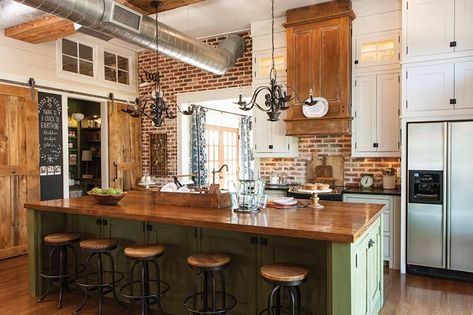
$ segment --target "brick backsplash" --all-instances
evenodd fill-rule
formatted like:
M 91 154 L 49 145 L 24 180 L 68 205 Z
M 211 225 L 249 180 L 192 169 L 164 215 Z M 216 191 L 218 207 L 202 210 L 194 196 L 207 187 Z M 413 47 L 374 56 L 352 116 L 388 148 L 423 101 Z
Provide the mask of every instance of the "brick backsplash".
M 312 154 L 325 155 L 343 155 L 345 159 L 344 166 L 345 186 L 357 187 L 362 173 L 374 173 L 375 181 L 375 186 L 382 186 L 382 176 L 381 169 L 391 167 L 396 168 L 400 167 L 400 158 L 351 158 L 351 135 L 334 135 L 332 136 L 303 136 L 299 137 L 299 158 L 260 158 L 260 174 L 263 178 L 268 179 L 271 173 L 281 174 L 286 175 L 289 183 L 302 183 L 306 182 L 306 176 L 307 162 L 312 159 Z
M 213 74 L 202 70 L 174 59 L 163 56 L 159 56 L 159 64 L 161 75 L 161 85 L 165 93 L 172 112 L 176 112 L 176 95 L 180 93 L 184 93 L 244 86 L 251 86 L 252 80 L 252 44 L 251 37 L 249 32 L 238 34 L 245 39 L 246 49 L 245 54 L 239 58 L 235 65 L 223 76 Z M 156 129 L 148 118 L 144 117 L 142 121 L 142 170 L 144 175 L 149 174 L 150 166 L 150 134 L 159 133 L 167 133 L 168 149 L 168 163 L 167 171 L 168 177 L 158 178 L 158 184 L 161 185 L 168 182 L 173 176 L 177 174 L 177 121 L 167 119 L 162 127 Z M 144 75 L 144 70 L 154 73 L 156 68 L 156 56 L 154 52 L 148 51 L 143 51 L 138 54 L 138 61 L 139 75 Z M 139 93 L 140 97 L 148 95 L 153 88 L 153 84 L 139 84 Z M 202 40 L 211 45 L 216 46 L 227 36 L 220 36 Z
M 299 146 L 300 158 L 267 158 L 261 159 L 260 171 L 263 177 L 268 178 L 271 172 L 285 173 L 291 183 L 305 182 L 307 161 L 311 159 L 313 153 L 331 155 L 345 155 L 345 185 L 358 186 L 360 174 L 366 172 L 375 173 L 375 184 L 380 185 L 381 181 L 381 168 L 390 167 L 399 167 L 400 163 L 398 158 L 351 158 L 351 136 L 344 136 L 302 136 L 299 140 Z M 167 100 L 174 113 L 176 108 L 176 95 L 182 93 L 245 86 L 250 86 L 252 82 L 252 60 L 251 49 L 252 45 L 250 32 L 238 34 L 244 37 L 246 44 L 246 52 L 228 72 L 222 76 L 212 74 L 176 60 L 162 56 L 158 57 L 161 71 L 161 85 L 166 94 Z M 142 123 L 142 170 L 144 175 L 149 174 L 150 166 L 150 149 L 149 144 L 150 134 L 159 133 L 166 133 L 168 137 L 168 156 L 167 177 L 158 178 L 159 185 L 169 182 L 173 175 L 177 175 L 177 139 L 176 135 L 177 125 L 177 120 L 166 120 L 162 127 L 158 128 L 153 127 L 150 120 L 144 116 Z M 144 75 L 144 70 L 155 73 L 156 61 L 155 53 L 150 51 L 141 51 L 138 56 L 139 75 Z M 139 85 L 139 96 L 149 95 L 153 85 L 145 83 Z M 203 40 L 214 46 L 227 37 L 219 36 Z

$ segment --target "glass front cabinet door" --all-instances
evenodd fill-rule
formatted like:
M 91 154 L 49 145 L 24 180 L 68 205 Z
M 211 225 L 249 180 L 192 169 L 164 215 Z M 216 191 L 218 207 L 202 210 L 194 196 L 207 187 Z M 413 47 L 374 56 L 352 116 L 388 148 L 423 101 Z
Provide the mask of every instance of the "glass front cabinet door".
M 354 69 L 361 69 L 365 67 L 394 65 L 398 67 L 400 60 L 400 31 L 393 31 L 391 32 L 382 32 L 374 34 L 360 35 L 355 38 L 355 43 L 353 57 Z

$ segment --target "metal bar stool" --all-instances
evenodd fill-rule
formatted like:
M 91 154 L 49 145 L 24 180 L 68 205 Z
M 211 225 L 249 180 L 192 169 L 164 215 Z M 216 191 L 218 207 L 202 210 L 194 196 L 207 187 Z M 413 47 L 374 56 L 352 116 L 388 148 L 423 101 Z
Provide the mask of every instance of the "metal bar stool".
M 197 254 L 187 257 L 187 264 L 198 271 L 194 281 L 193 295 L 187 297 L 184 301 L 184 306 L 189 314 L 203 314 L 207 315 L 224 314 L 233 308 L 236 304 L 236 298 L 226 292 L 223 271 L 230 263 L 230 256 L 219 254 Z M 215 274 L 218 274 L 220 279 L 220 291 L 217 291 L 217 287 L 216 283 Z M 199 279 L 202 279 L 202 291 L 199 291 Z M 220 297 L 220 302 L 219 304 L 216 297 Z
M 62 305 L 64 290 L 69 290 L 68 285 L 77 279 L 79 272 L 79 266 L 77 253 L 75 249 L 72 245 L 80 240 L 80 234 L 74 233 L 53 233 L 55 234 L 50 234 L 44 237 L 45 244 L 52 247 L 49 252 L 48 267 L 39 275 L 46 280 L 47 287 L 45 293 L 38 299 L 38 303 L 42 302 L 48 295 L 51 289 L 50 284 L 53 283 L 59 287 L 59 299 L 57 307 L 58 309 L 62 308 Z M 68 257 L 67 258 L 69 248 L 74 257 L 74 272 L 69 272 Z M 53 257 L 56 252 L 58 256 L 58 260 L 55 266 Z
M 277 315 L 281 314 L 282 309 L 286 310 L 288 308 L 287 301 L 287 297 L 290 297 L 292 309 L 292 315 L 302 315 L 301 296 L 299 286 L 306 280 L 309 272 L 308 268 L 301 266 L 286 264 L 273 264 L 271 265 L 265 265 L 260 268 L 260 274 L 266 282 L 273 284 L 273 288 L 269 297 L 268 298 L 268 307 L 259 313 L 260 314 L 266 313 L 270 315 L 276 314 Z M 281 306 L 281 293 L 284 293 L 284 302 Z
M 124 297 L 130 300 L 130 312 L 131 314 L 135 300 L 140 300 L 141 304 L 141 314 L 146 314 L 150 306 L 156 304 L 160 313 L 161 314 L 165 314 L 161 304 L 161 298 L 169 289 L 169 284 L 160 280 L 160 268 L 157 260 L 164 254 L 165 247 L 162 245 L 133 245 L 125 248 L 124 253 L 127 258 L 134 261 L 134 262 L 130 270 L 130 281 L 123 286 L 120 290 L 120 294 Z M 152 263 L 156 269 L 156 279 L 149 279 L 149 263 Z M 135 268 L 139 263 L 141 266 L 140 280 L 134 280 L 134 274 Z M 134 287 L 135 284 L 139 284 L 139 294 L 138 296 Z M 149 287 L 152 282 L 155 286 L 155 291 Z
M 85 263 L 85 275 L 76 281 L 77 285 L 83 289 L 84 293 L 84 297 L 80 305 L 72 314 L 76 315 L 80 312 L 87 302 L 91 291 L 97 290 L 97 293 L 99 297 L 99 314 L 102 315 L 103 305 L 103 296 L 111 292 L 117 302 L 120 302 L 117 297 L 116 292 L 116 286 L 123 278 L 123 274 L 115 271 L 114 259 L 111 254 L 111 251 L 117 248 L 117 241 L 112 239 L 91 239 L 80 242 L 80 247 L 83 252 L 88 253 Z M 97 257 L 97 271 L 90 271 L 90 262 L 93 257 Z M 104 270 L 103 263 L 104 265 L 103 256 L 109 257 L 110 270 Z M 95 276 L 97 282 L 90 282 L 92 276 Z M 104 279 L 107 274 L 112 279 Z

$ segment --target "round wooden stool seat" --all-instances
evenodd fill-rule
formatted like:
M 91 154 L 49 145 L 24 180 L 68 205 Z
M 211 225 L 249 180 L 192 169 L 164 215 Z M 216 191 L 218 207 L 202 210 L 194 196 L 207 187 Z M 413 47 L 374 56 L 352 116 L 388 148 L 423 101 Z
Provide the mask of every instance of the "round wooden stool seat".
M 102 252 L 110 251 L 116 248 L 117 246 L 117 241 L 113 239 L 89 239 L 80 242 L 80 248 L 85 251 Z
M 163 245 L 154 244 L 152 245 L 132 245 L 125 248 L 124 252 L 125 256 L 132 258 L 139 259 L 151 259 L 159 256 L 164 252 L 165 248 Z
M 193 267 L 200 268 L 216 268 L 226 266 L 230 261 L 230 257 L 226 255 L 222 254 L 195 254 L 187 257 L 187 264 Z
M 44 238 L 45 243 L 46 243 L 50 245 L 58 245 L 56 246 L 64 245 L 68 245 L 76 242 L 80 240 L 80 234 L 76 233 L 55 233 L 47 235 Z
M 308 268 L 302 266 L 287 264 L 273 264 L 269 265 L 265 265 L 260 268 L 260 272 L 261 276 L 267 280 L 274 282 L 283 283 L 288 282 L 297 282 L 302 281 L 306 279 L 309 272 Z

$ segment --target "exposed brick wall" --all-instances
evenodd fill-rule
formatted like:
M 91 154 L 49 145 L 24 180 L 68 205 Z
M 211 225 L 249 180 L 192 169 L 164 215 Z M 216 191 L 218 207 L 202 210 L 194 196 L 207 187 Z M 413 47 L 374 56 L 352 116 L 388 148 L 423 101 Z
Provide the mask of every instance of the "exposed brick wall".
M 358 186 L 360 177 L 362 173 L 374 173 L 375 177 L 375 186 L 382 186 L 382 176 L 381 169 L 389 167 L 400 168 L 400 162 L 399 158 L 351 158 L 351 136 L 347 135 L 344 136 L 303 136 L 299 138 L 299 150 L 300 156 L 297 158 L 264 158 L 260 159 L 260 171 L 262 177 L 268 178 L 273 171 L 277 173 L 287 175 L 289 183 L 302 183 L 306 181 L 306 176 L 307 162 L 311 160 L 313 153 L 321 155 L 343 155 L 345 158 L 344 169 L 346 186 Z
M 351 158 L 351 136 L 302 136 L 299 141 L 300 158 L 269 158 L 261 159 L 261 175 L 267 179 L 272 171 L 287 174 L 289 182 L 305 182 L 307 161 L 311 159 L 313 153 L 332 155 L 345 155 L 345 185 L 358 185 L 361 173 L 368 172 L 375 173 L 375 184 L 380 185 L 381 181 L 381 168 L 390 167 L 399 167 L 400 163 L 398 158 Z M 214 75 L 197 68 L 167 57 L 161 56 L 159 60 L 161 72 L 161 83 L 173 112 L 175 112 L 176 94 L 183 93 L 243 86 L 250 86 L 252 82 L 251 38 L 249 33 L 245 32 L 239 35 L 244 36 L 247 47 L 247 51 L 229 71 L 225 76 Z M 152 127 L 150 119 L 144 118 L 142 125 L 142 142 L 143 174 L 149 174 L 150 166 L 150 157 L 149 144 L 150 134 L 157 133 L 168 133 L 168 167 L 167 171 L 168 177 L 158 179 L 158 184 L 162 185 L 169 181 L 171 177 L 177 173 L 177 120 L 166 120 L 161 128 Z M 139 75 L 143 75 L 143 69 L 154 73 L 156 62 L 155 53 L 148 51 L 144 51 L 138 54 Z M 148 95 L 154 86 L 149 84 L 139 85 L 139 96 Z M 218 37 L 205 40 L 209 44 L 216 45 L 226 37 Z
M 161 75 L 161 85 L 166 94 L 168 103 L 175 113 L 176 95 L 180 93 L 184 93 L 244 86 L 250 86 L 252 82 L 252 44 L 249 32 L 238 34 L 244 37 L 246 45 L 246 52 L 228 72 L 223 76 L 215 75 L 173 59 L 162 56 L 159 57 L 159 63 Z M 172 176 L 177 174 L 177 120 L 166 120 L 162 127 L 158 128 L 153 127 L 149 119 L 144 118 L 142 124 L 142 152 L 143 174 L 149 174 L 150 166 L 150 134 L 157 133 L 167 133 L 168 139 L 168 167 L 167 171 L 168 177 L 158 179 L 158 184 L 161 185 L 169 181 Z M 139 74 L 143 76 L 144 70 L 155 73 L 156 63 L 155 52 L 144 51 L 139 53 L 138 58 Z M 144 96 L 149 94 L 153 87 L 151 84 L 143 84 L 139 86 L 139 95 Z M 214 46 L 227 37 L 217 37 L 204 40 L 206 42 Z

